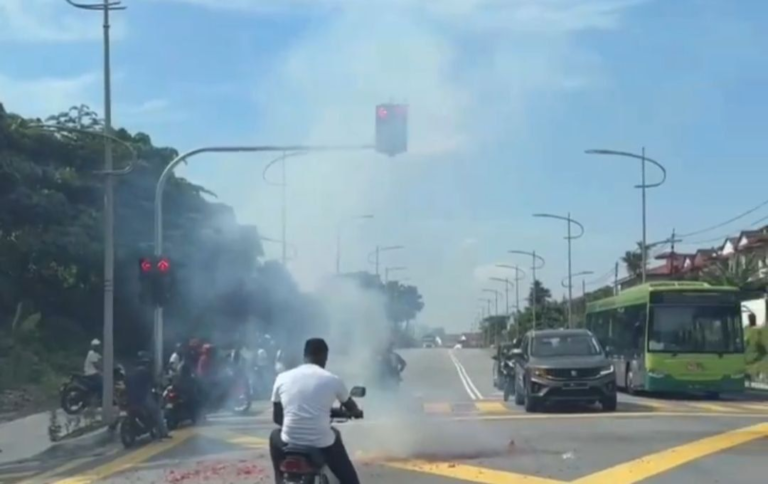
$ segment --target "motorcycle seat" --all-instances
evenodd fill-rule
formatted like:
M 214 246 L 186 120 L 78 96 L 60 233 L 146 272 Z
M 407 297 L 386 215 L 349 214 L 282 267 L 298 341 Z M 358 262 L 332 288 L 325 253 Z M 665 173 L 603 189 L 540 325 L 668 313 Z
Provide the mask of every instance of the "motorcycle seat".
M 286 460 L 290 457 L 303 457 L 313 466 L 317 468 L 322 468 L 324 465 L 324 460 L 323 455 L 320 449 L 304 446 L 293 445 L 289 444 L 283 449 L 286 456 Z

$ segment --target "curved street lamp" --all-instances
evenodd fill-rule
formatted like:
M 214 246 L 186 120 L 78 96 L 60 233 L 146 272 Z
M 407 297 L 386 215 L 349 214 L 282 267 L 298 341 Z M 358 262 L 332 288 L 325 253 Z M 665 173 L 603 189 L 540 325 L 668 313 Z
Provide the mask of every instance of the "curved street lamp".
M 658 187 L 664 183 L 667 177 L 667 172 L 662 164 L 650 158 L 645 155 L 645 147 L 643 147 L 640 155 L 629 152 L 604 149 L 590 149 L 585 151 L 586 154 L 605 155 L 621 156 L 641 160 L 641 184 L 634 187 L 641 189 L 642 195 L 642 245 L 641 249 L 642 255 L 642 282 L 645 283 L 646 279 L 647 254 L 646 233 L 647 222 L 646 219 L 646 189 Z M 659 182 L 653 183 L 646 183 L 646 162 L 649 162 L 659 168 L 662 173 L 662 178 Z
M 496 264 L 496 267 L 502 268 L 515 271 L 514 286 L 515 284 L 515 301 L 516 305 L 515 306 L 517 311 L 520 311 L 520 300 L 519 295 L 520 281 L 524 280 L 526 276 L 526 272 L 515 265 L 500 264 Z
M 282 221 L 282 259 L 283 265 L 286 265 L 287 259 L 287 184 L 286 159 L 291 157 L 302 156 L 309 152 L 303 151 L 298 151 L 296 152 L 286 152 L 270 161 L 265 167 L 262 173 L 262 177 L 266 184 L 281 187 L 282 197 L 281 217 Z M 269 169 L 278 162 L 281 162 L 282 169 L 281 182 L 273 182 L 268 179 L 266 175 Z
M 376 269 L 376 275 L 379 276 L 380 260 L 380 256 L 381 252 L 405 249 L 403 245 L 386 246 L 382 247 L 377 245 L 375 250 L 368 255 L 368 262 L 374 264 Z
M 532 257 L 532 275 L 533 279 L 532 288 L 532 299 L 531 303 L 532 315 L 532 321 L 533 329 L 536 328 L 537 317 L 536 310 L 537 303 L 536 298 L 537 294 L 536 285 L 536 270 L 543 268 L 545 264 L 545 260 L 534 251 L 531 252 L 519 250 L 509 250 L 508 253 L 511 254 L 527 255 Z
M 573 327 L 572 312 L 572 258 L 571 241 L 580 238 L 585 234 L 584 226 L 579 222 L 571 218 L 570 213 L 566 216 L 544 213 L 533 214 L 534 217 L 541 218 L 550 218 L 565 221 L 567 225 L 567 233 L 566 237 L 568 250 L 568 272 L 569 276 L 568 295 L 568 321 L 569 327 Z M 572 225 L 576 225 L 581 231 L 576 235 L 572 235 L 571 228 Z
M 499 300 L 500 292 L 494 289 L 486 288 L 485 288 L 481 291 L 494 294 L 495 306 L 494 316 L 499 314 L 498 305 Z

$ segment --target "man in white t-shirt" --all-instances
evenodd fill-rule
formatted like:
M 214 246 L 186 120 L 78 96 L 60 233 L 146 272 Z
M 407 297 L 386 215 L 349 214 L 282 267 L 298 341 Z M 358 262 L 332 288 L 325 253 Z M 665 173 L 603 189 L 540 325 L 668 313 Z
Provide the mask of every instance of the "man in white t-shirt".
M 304 355 L 305 364 L 278 375 L 272 392 L 273 412 L 273 420 L 280 428 L 273 431 L 270 437 L 270 453 L 274 467 L 276 482 L 281 484 L 282 478 L 279 467 L 285 456 L 284 450 L 287 445 L 316 448 L 322 453 L 325 463 L 341 484 L 359 484 L 359 478 L 344 446 L 339 432 L 331 426 L 331 411 L 336 401 L 340 402 L 346 411 L 354 418 L 362 418 L 362 412 L 351 397 L 346 385 L 339 377 L 325 370 L 329 350 L 325 340 L 313 337 L 305 342 Z
M 95 394 L 100 394 L 102 386 L 102 357 L 100 352 L 101 344 L 98 339 L 94 339 L 91 343 L 90 348 L 85 359 L 84 364 L 83 373 Z

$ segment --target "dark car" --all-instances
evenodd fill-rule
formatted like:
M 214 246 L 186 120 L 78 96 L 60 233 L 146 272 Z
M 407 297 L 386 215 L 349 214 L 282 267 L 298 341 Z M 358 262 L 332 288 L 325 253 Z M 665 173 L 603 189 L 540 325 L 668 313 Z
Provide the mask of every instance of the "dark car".
M 597 340 L 591 332 L 585 329 L 561 329 L 530 331 L 524 337 L 519 350 L 513 350 L 516 362 L 515 404 L 524 405 L 527 412 L 534 412 L 549 402 L 600 403 L 604 411 L 615 411 L 617 406 L 617 398 L 614 367 Z

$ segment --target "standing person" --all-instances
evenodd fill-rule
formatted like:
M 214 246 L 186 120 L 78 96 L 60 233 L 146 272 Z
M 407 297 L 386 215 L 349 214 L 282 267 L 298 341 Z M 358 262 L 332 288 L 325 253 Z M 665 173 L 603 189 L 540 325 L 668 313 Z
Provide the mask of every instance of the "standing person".
M 280 374 L 276 380 L 272 394 L 273 410 L 273 420 L 280 428 L 273 431 L 270 437 L 270 454 L 274 469 L 276 484 L 281 484 L 282 480 L 280 466 L 285 457 L 284 449 L 288 445 L 313 448 L 322 453 L 325 462 L 340 484 L 359 484 L 359 478 L 345 448 L 338 430 L 331 426 L 331 412 L 336 401 L 340 402 L 345 409 L 355 418 L 362 418 L 362 412 L 352 398 L 344 382 L 338 377 L 325 369 L 329 353 L 329 349 L 326 342 L 319 338 L 313 338 L 306 341 L 304 351 L 304 364 Z
M 83 373 L 90 386 L 92 391 L 97 395 L 101 395 L 103 383 L 102 370 L 101 342 L 97 339 L 91 341 L 89 350 L 84 361 Z
M 177 343 L 174 351 L 169 360 L 169 371 L 173 374 L 177 374 L 181 366 L 184 356 L 185 352 L 182 343 Z

